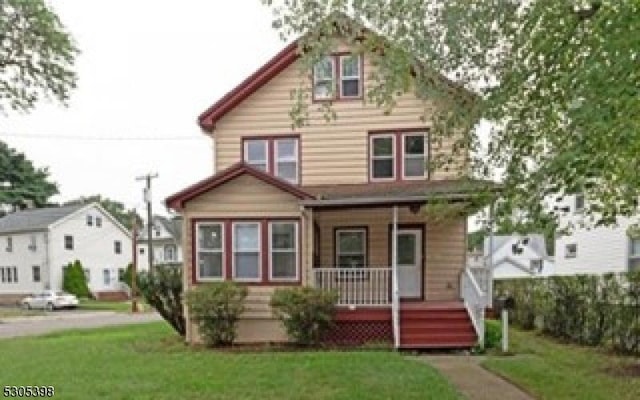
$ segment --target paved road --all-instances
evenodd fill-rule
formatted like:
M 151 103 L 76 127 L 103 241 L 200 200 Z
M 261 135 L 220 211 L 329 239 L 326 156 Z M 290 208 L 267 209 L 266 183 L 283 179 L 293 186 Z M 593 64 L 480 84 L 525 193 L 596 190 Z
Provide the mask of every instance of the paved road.
M 31 336 L 40 335 L 52 332 L 73 329 L 84 329 L 108 326 L 134 324 L 143 323 L 160 320 L 160 316 L 155 313 L 147 313 L 133 314 L 119 313 L 107 311 L 94 312 L 78 311 L 58 311 L 45 316 L 21 317 L 0 319 L 0 339 L 24 336 Z

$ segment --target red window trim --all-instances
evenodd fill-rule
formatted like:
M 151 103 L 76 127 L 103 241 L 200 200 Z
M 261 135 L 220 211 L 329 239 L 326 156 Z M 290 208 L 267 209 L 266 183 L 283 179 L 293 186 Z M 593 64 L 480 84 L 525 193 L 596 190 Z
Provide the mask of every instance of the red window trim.
M 267 169 L 266 173 L 279 179 L 285 180 L 275 175 L 276 164 L 275 153 L 275 141 L 281 139 L 293 139 L 297 140 L 297 182 L 293 183 L 294 182 L 285 181 L 293 185 L 301 185 L 302 179 L 302 171 L 301 162 L 302 158 L 301 153 L 301 138 L 299 134 L 294 134 L 292 135 L 288 134 L 286 135 L 244 136 L 241 139 L 241 158 L 242 162 L 245 162 L 245 144 L 247 141 L 258 140 L 263 140 L 267 142 Z
M 329 98 L 316 98 L 315 93 L 315 66 L 312 67 L 311 78 L 312 103 L 321 103 L 337 101 L 341 101 L 362 100 L 364 97 L 364 54 L 354 54 L 350 52 L 335 52 L 325 56 L 333 59 L 334 79 L 333 96 Z M 341 85 L 342 81 L 341 70 L 341 58 L 351 55 L 355 55 L 359 58 L 360 70 L 360 79 L 359 86 L 360 84 L 359 96 L 347 96 L 345 97 L 341 96 Z
M 302 282 L 302 222 L 300 217 L 235 217 L 233 218 L 194 218 L 190 220 L 191 228 L 191 263 L 190 267 L 192 276 L 190 281 L 194 285 L 211 282 L 232 281 L 242 285 L 253 286 L 277 285 L 278 286 L 299 286 Z M 297 280 L 270 279 L 269 263 L 270 265 L 269 231 L 268 227 L 270 222 L 288 222 L 297 223 L 298 229 Z M 233 277 L 233 222 L 255 222 L 260 223 L 261 235 L 261 246 L 260 253 L 261 271 L 261 276 L 260 280 L 235 280 Z M 200 223 L 221 223 L 223 227 L 223 275 L 222 279 L 210 280 L 211 279 L 199 280 L 197 274 L 197 225 Z
M 368 132 L 367 143 L 367 178 L 370 183 L 401 181 L 430 180 L 431 176 L 431 172 L 429 168 L 426 169 L 424 176 L 420 177 L 404 177 L 404 137 L 409 136 L 413 133 L 417 133 L 424 132 L 425 136 L 425 148 L 427 163 L 431 158 L 431 137 L 429 129 L 424 127 L 416 128 L 405 128 L 393 130 L 376 130 Z M 373 138 L 378 135 L 394 135 L 394 174 L 393 178 L 373 178 L 372 161 L 372 147 L 371 145 Z

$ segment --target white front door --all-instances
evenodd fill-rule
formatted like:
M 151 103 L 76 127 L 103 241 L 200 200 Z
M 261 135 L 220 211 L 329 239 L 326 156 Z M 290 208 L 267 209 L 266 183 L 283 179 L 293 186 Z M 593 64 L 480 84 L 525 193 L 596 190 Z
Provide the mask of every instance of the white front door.
M 422 231 L 419 229 L 398 229 L 397 261 L 399 294 L 401 298 L 422 298 Z

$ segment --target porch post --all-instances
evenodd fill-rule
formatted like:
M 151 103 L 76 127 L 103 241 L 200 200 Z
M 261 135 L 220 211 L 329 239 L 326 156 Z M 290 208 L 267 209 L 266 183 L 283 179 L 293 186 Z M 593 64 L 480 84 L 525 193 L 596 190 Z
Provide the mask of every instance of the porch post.
M 399 297 L 399 289 L 397 263 L 397 236 L 398 214 L 397 205 L 393 205 L 392 245 L 392 300 L 392 318 L 394 342 L 395 348 L 399 348 L 400 344 Z

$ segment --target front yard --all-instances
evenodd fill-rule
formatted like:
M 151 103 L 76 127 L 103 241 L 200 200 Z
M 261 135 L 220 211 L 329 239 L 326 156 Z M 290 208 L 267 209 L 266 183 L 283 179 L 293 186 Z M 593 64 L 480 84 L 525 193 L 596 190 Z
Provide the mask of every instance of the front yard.
M 510 329 L 511 349 L 516 356 L 491 356 L 483 363 L 486 368 L 507 378 L 541 399 L 577 399 L 629 400 L 640 398 L 640 361 L 632 358 L 614 356 L 596 348 L 590 348 L 561 343 L 534 333 Z
M 232 353 L 189 349 L 163 322 L 143 325 L 53 334 L 42 337 L 2 340 L 0 344 L 3 362 L 12 368 L 0 368 L 0 381 L 5 385 L 55 385 L 56 397 L 70 399 L 298 399 L 460 399 L 450 384 L 432 368 L 418 361 L 407 360 L 400 354 L 382 351 L 265 353 Z

